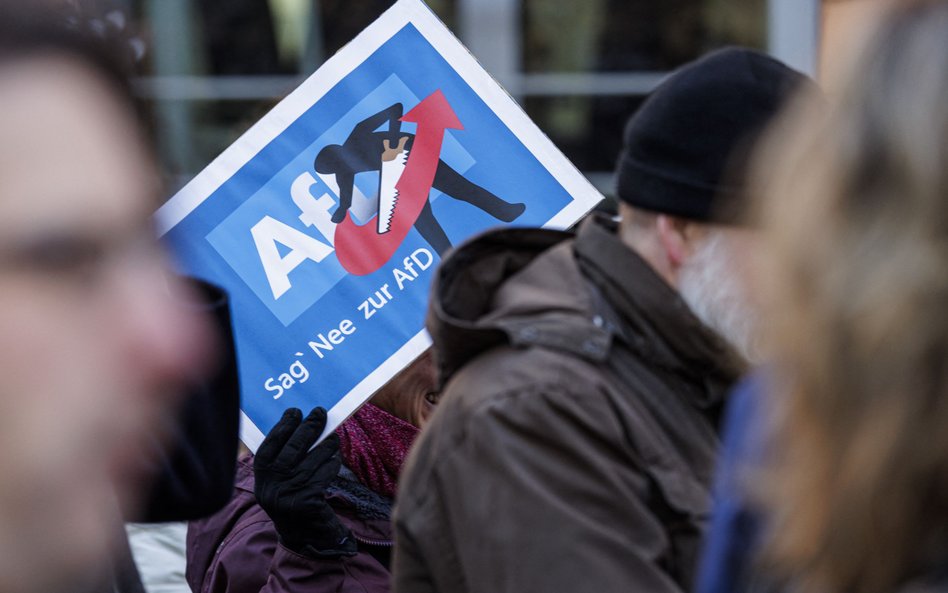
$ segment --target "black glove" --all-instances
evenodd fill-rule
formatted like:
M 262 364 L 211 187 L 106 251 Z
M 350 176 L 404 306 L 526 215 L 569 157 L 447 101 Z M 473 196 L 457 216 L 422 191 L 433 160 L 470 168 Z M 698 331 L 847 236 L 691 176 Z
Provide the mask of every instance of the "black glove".
M 298 408 L 289 408 L 263 441 L 254 458 L 255 494 L 258 502 L 272 520 L 283 545 L 300 554 L 319 557 L 349 556 L 356 553 L 357 545 L 351 533 L 339 520 L 326 500 L 325 489 L 336 476 L 341 466 L 338 437 L 334 432 L 316 447 L 310 450 L 325 428 L 327 416 L 325 409 L 317 407 L 304 420 Z

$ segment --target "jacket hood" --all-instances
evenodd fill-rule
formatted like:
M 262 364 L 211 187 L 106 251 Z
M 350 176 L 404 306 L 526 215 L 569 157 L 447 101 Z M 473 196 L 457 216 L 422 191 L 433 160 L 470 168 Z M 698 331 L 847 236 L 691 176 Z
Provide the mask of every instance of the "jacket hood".
M 538 345 L 568 351 L 596 360 L 603 360 L 608 352 L 610 334 L 598 325 L 590 314 L 590 295 L 583 279 L 573 261 L 572 248 L 573 233 L 544 229 L 505 228 L 486 232 L 460 245 L 440 266 L 433 283 L 426 325 L 438 352 L 439 379 L 442 385 L 463 365 L 483 352 L 502 344 L 521 346 Z

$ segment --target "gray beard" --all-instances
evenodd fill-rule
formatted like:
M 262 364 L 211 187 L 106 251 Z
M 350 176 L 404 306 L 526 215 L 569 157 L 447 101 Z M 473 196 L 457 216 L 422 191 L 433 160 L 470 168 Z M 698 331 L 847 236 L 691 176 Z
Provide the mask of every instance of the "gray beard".
M 759 325 L 758 315 L 747 299 L 744 289 L 731 261 L 730 246 L 722 233 L 713 231 L 693 256 L 686 262 L 680 271 L 679 282 L 679 293 L 696 317 L 719 335 L 750 363 L 759 362 L 760 356 L 757 333 Z

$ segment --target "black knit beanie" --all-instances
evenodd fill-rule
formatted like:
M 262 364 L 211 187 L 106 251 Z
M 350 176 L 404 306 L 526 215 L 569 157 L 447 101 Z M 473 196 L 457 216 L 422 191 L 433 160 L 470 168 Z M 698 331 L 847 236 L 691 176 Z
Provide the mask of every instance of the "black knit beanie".
M 654 91 L 630 119 L 624 132 L 624 147 L 617 166 L 617 197 L 635 207 L 701 221 L 733 223 L 738 220 L 742 196 L 742 171 L 754 141 L 789 98 L 809 78 L 760 52 L 742 48 L 727 48 L 712 53 L 677 70 Z

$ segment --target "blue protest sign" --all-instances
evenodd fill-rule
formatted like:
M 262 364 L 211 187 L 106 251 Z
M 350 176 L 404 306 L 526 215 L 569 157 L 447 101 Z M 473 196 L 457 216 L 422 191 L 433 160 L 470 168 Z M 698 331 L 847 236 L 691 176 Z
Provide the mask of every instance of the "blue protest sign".
M 432 273 L 446 250 L 469 236 L 498 224 L 565 227 L 579 219 L 602 198 L 420 0 L 401 0 L 294 91 L 157 212 L 158 226 L 188 272 L 223 286 L 231 293 L 243 399 L 242 438 L 253 450 L 287 407 L 326 407 L 331 430 L 356 410 L 371 394 L 431 345 L 423 326 Z

